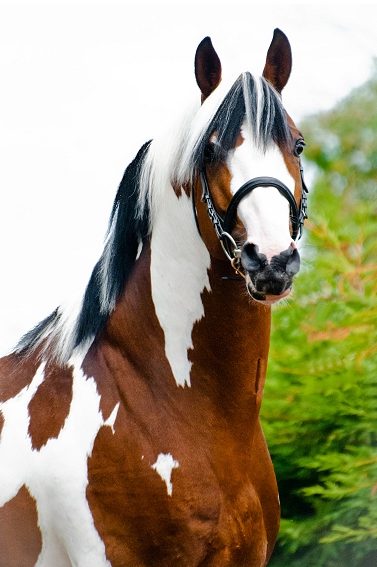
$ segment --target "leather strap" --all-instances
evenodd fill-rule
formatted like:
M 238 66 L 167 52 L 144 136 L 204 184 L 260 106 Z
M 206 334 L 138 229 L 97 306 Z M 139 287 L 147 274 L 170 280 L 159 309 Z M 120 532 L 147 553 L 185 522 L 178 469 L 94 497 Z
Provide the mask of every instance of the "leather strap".
M 295 241 L 299 233 L 300 217 L 298 208 L 294 197 L 292 193 L 284 183 L 277 179 L 272 177 L 257 177 L 248 181 L 239 188 L 232 198 L 227 209 L 223 224 L 223 230 L 231 235 L 232 231 L 236 222 L 237 212 L 240 201 L 258 187 L 273 187 L 277 189 L 282 196 L 286 198 L 290 206 L 290 215 L 292 230 L 292 237 Z

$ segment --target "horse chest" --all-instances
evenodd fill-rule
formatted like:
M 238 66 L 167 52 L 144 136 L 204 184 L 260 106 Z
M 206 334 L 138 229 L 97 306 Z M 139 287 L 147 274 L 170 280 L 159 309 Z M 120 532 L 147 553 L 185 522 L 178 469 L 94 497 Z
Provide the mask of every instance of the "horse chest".
M 112 566 L 130 565 L 151 566 L 168 565 L 195 566 L 199 565 L 234 566 L 245 564 L 259 566 L 263 565 L 266 557 L 266 536 L 260 498 L 251 481 L 250 460 L 243 455 L 236 456 L 237 449 L 228 442 L 227 453 L 193 442 L 190 435 L 169 431 L 169 427 L 157 438 L 139 424 L 123 421 L 121 407 L 114 433 L 104 427 L 97 436 L 88 465 L 89 483 L 87 493 L 96 528 L 105 544 Z

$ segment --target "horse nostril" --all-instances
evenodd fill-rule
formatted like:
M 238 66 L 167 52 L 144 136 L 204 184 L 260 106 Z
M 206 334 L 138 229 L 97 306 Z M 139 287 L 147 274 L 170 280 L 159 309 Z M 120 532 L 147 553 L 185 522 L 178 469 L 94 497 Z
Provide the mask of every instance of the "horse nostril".
M 300 257 L 297 249 L 295 248 L 294 247 L 292 254 L 289 256 L 286 267 L 286 272 L 289 277 L 292 277 L 298 273 L 300 269 Z
M 289 248 L 283 251 L 279 254 L 272 257 L 270 263 L 271 268 L 276 272 L 280 272 L 286 274 L 290 279 L 297 274 L 300 268 L 300 256 L 298 251 L 295 246 L 290 246 Z
M 244 269 L 248 272 L 256 272 L 262 270 L 267 263 L 267 257 L 263 254 L 259 253 L 259 249 L 257 245 L 251 243 L 247 243 L 242 247 L 241 258 L 241 262 Z

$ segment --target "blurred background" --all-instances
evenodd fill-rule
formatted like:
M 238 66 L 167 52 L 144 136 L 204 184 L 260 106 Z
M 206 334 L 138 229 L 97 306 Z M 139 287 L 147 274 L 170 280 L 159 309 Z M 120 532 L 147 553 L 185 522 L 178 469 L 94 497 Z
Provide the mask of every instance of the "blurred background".
M 0 350 L 6 352 L 22 334 L 84 285 L 101 251 L 112 202 L 124 170 L 143 142 L 155 135 L 177 111 L 198 95 L 192 67 L 196 45 L 209 34 L 223 63 L 224 75 L 231 77 L 246 69 L 260 75 L 275 26 L 286 32 L 293 49 L 293 72 L 283 95 L 284 104 L 306 137 L 305 170 L 311 189 L 305 237 L 301 243 L 305 264 L 290 302 L 274 310 L 270 366 L 263 406 L 263 420 L 279 483 L 282 506 L 281 535 L 271 564 L 276 567 L 372 567 L 377 565 L 377 64 L 377 7 L 375 2 L 271 2 L 194 0 L 187 2 L 67 1 L 0 1 L 0 267 Z

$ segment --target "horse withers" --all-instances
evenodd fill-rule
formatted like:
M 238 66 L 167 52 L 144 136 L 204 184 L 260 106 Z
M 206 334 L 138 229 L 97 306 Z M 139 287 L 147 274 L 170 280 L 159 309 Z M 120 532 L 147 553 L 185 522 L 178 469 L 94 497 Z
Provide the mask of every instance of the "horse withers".
M 198 567 L 266 566 L 272 552 L 279 526 L 279 502 L 275 476 L 259 420 L 269 345 L 271 305 L 288 296 L 300 261 L 295 241 L 301 232 L 306 209 L 306 191 L 299 158 L 304 144 L 301 134 L 282 106 L 281 93 L 291 72 L 291 52 L 288 40 L 280 30 L 275 30 L 261 78 L 246 72 L 227 88 L 221 78 L 221 63 L 208 37 L 199 44 L 195 58 L 195 72 L 202 99 L 189 117 L 186 112 L 167 134 L 145 144 L 126 170 L 115 199 L 104 249 L 75 312 L 58 308 L 22 338 L 14 352 L 0 361 L 0 567 Z

